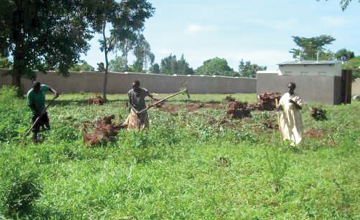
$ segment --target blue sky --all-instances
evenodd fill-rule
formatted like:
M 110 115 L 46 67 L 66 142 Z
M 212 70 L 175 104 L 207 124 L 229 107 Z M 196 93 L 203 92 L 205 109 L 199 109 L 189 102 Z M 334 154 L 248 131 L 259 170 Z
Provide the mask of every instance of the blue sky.
M 278 70 L 277 64 L 286 61 L 293 60 L 289 50 L 297 47 L 290 36 L 313 37 L 324 34 L 333 36 L 336 40 L 328 48 L 334 52 L 342 48 L 354 51 L 356 55 L 360 55 L 360 3 L 354 0 L 344 12 L 339 5 L 340 0 L 319 1 L 313 0 L 203 0 L 149 0 L 156 9 L 154 16 L 147 20 L 145 24 L 144 36 L 151 45 L 151 49 L 155 56 L 155 62 L 160 64 L 161 59 L 173 54 L 180 58 L 182 53 L 191 67 L 195 69 L 202 65 L 204 61 L 216 57 L 225 58 L 231 68 L 237 71 L 240 59 L 263 66 L 267 66 L 269 70 Z M 104 54 L 99 51 L 98 35 L 91 42 L 91 49 L 80 58 L 97 68 L 96 62 L 104 62 Z M 110 59 L 114 58 L 116 54 L 110 54 Z M 129 64 L 133 62 L 134 58 L 130 57 Z

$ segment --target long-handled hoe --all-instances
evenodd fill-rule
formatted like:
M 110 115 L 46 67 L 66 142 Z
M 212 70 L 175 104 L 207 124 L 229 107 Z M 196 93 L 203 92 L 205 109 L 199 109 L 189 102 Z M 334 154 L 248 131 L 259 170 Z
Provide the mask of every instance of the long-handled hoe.
M 188 98 L 189 99 L 190 99 L 190 95 L 187 88 L 184 89 L 167 97 L 154 103 L 150 105 L 146 108 L 138 112 L 137 114 L 141 114 L 141 113 L 146 111 L 151 108 L 165 101 L 178 95 L 182 93 L 186 93 L 186 94 Z

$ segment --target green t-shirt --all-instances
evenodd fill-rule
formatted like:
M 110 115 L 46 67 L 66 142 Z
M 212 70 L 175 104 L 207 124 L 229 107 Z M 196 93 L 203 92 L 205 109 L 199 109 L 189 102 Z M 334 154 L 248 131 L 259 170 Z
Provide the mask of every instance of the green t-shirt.
M 35 105 L 37 111 L 42 111 L 45 107 L 45 96 L 47 91 L 49 91 L 49 87 L 47 85 L 43 84 L 41 84 L 40 89 L 40 91 L 36 94 L 33 88 L 28 91 L 27 95 L 27 99 L 28 105 L 36 104 Z

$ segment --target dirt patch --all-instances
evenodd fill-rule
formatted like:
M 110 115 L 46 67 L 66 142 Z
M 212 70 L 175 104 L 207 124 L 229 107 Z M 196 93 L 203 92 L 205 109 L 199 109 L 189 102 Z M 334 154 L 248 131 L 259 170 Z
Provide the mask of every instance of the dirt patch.
M 205 106 L 204 103 L 197 103 L 193 104 L 187 105 L 184 107 L 189 111 L 194 111 L 204 107 Z
M 318 139 L 319 140 L 324 138 L 327 133 L 327 131 L 323 130 L 311 129 L 305 133 L 305 136 L 309 138 L 311 138 Z
M 90 145 L 97 145 L 110 141 L 114 141 L 118 131 L 123 127 L 119 125 L 116 125 L 111 121 L 116 117 L 113 115 L 110 116 L 106 116 L 103 118 L 98 120 L 93 123 L 89 122 L 84 122 L 82 132 L 84 140 L 84 143 Z

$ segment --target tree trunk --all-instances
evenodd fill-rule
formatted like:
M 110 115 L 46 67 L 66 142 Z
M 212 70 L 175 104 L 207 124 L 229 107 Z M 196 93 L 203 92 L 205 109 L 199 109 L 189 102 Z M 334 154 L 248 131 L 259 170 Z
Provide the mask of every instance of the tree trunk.
M 104 46 L 105 62 L 105 70 L 104 77 L 103 94 L 103 99 L 107 100 L 107 87 L 108 69 L 108 59 L 107 54 L 108 52 L 106 36 L 105 32 L 106 26 L 106 22 L 107 18 L 106 13 L 107 13 L 106 6 L 106 2 L 105 4 L 104 18 L 103 31 Z

